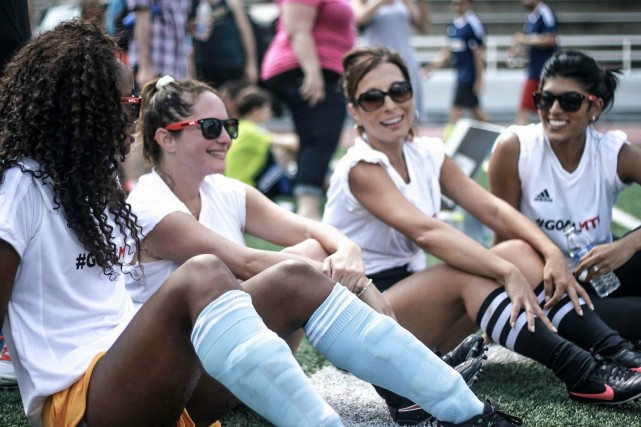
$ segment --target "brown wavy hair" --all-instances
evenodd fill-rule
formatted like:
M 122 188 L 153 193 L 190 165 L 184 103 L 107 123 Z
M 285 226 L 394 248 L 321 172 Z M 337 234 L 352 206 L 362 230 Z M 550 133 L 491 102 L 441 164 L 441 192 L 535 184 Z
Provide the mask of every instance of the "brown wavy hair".
M 117 85 L 120 66 L 116 58 L 117 46 L 114 41 L 95 25 L 85 21 L 76 20 L 63 23 L 31 40 L 8 64 L 0 84 L 0 185 L 8 168 L 16 166 L 52 188 L 55 209 L 62 209 L 69 226 L 106 275 L 115 278 L 114 266 L 120 265 L 114 239 L 117 232 L 124 236 L 130 236 L 139 244 L 139 229 L 117 178 L 117 160 L 124 160 L 128 142 L 125 132 L 127 117 L 120 105 L 120 95 Z M 32 158 L 40 164 L 37 171 L 26 170 L 21 164 L 23 158 Z M 107 211 L 115 223 L 108 221 Z
M 199 95 L 205 92 L 211 92 L 220 97 L 219 93 L 213 88 L 205 83 L 188 78 L 172 81 L 160 87 L 157 87 L 158 78 L 147 83 L 141 91 L 142 103 L 140 116 L 137 122 L 136 138 L 143 141 L 143 155 L 145 160 L 154 165 L 161 159 L 162 151 L 155 139 L 155 134 L 158 129 L 173 123 L 182 121 L 192 114 Z M 182 130 L 172 132 L 179 134 Z

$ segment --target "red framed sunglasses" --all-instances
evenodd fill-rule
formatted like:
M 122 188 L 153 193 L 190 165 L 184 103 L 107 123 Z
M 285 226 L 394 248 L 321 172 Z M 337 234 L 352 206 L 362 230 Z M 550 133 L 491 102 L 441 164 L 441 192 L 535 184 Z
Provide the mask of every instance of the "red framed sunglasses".
M 170 124 L 163 128 L 170 131 L 177 131 L 182 130 L 187 127 L 200 125 L 201 132 L 204 138 L 211 140 L 218 138 L 221 135 L 223 127 L 227 132 L 232 140 L 238 138 L 238 119 L 232 118 L 227 119 L 209 118 L 205 118 L 203 119 L 186 121 Z

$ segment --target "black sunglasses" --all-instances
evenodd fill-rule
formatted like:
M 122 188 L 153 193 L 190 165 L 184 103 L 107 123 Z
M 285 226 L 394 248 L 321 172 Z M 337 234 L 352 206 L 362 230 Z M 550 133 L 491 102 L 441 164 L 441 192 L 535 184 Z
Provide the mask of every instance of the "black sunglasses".
M 411 84 L 409 81 L 398 81 L 391 84 L 387 92 L 376 89 L 371 89 L 359 95 L 360 96 L 353 102 L 367 112 L 372 112 L 378 109 L 384 105 L 386 96 L 388 96 L 396 103 L 408 102 L 413 96 L 413 92 Z
M 597 100 L 596 95 L 587 94 L 583 94 L 579 92 L 572 91 L 556 95 L 547 91 L 537 91 L 532 93 L 533 99 L 537 109 L 544 111 L 550 110 L 557 99 L 560 107 L 567 112 L 576 112 L 581 108 L 583 101 L 593 102 Z
M 197 120 L 185 121 L 168 125 L 163 128 L 172 131 L 177 131 L 192 126 L 200 125 L 202 134 L 204 138 L 211 140 L 218 138 L 221 135 L 223 126 L 232 140 L 238 138 L 238 119 L 232 118 L 228 119 L 206 118 Z
M 140 109 L 142 97 L 137 95 L 130 96 L 125 96 L 120 98 L 120 103 L 128 109 L 130 113 L 131 119 L 137 119 L 140 113 Z

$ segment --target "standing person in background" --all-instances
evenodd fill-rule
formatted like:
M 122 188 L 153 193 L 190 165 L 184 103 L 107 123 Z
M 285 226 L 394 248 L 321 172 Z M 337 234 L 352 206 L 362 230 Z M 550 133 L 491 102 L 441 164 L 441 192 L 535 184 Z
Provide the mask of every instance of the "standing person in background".
M 298 169 L 295 178 L 294 192 L 297 204 L 297 213 L 311 219 L 320 219 L 322 202 L 325 195 L 325 180 L 330 160 L 338 144 L 346 115 L 346 103 L 339 84 L 342 72 L 341 58 L 354 44 L 356 35 L 355 30 L 354 12 L 348 0 L 278 0 L 280 15 L 276 32 L 263 60 L 261 73 L 267 87 L 291 112 L 295 129 L 300 141 L 300 147 L 297 158 Z
M 242 79 L 254 84 L 258 79 L 258 65 L 255 37 L 249 20 L 246 13 L 243 0 L 192 0 L 189 25 L 193 39 L 194 51 L 195 73 L 196 78 L 207 83 L 216 88 L 231 80 Z M 210 20 L 208 25 L 200 20 Z
M 187 60 L 188 56 L 186 40 L 186 27 L 189 8 L 191 4 L 190 0 L 127 0 L 128 7 L 135 12 L 134 40 L 129 46 L 129 62 L 135 71 L 136 83 L 140 88 L 149 80 L 162 75 L 169 74 L 179 78 L 187 76 L 188 67 Z
M 31 38 L 30 21 L 30 16 L 31 0 L 27 2 L 23 0 L 4 0 L 0 2 L 0 77 L 2 77 L 4 70 L 6 64 L 17 51 Z M 0 319 L 0 386 L 13 386 L 17 385 L 16 375 L 11 360 L 1 329 L 3 319 Z
M 527 79 L 523 87 L 519 107 L 516 118 L 516 124 L 523 125 L 529 124 L 532 115 L 536 114 L 537 110 L 531 94 L 539 89 L 539 77 L 545 63 L 558 48 L 556 40 L 557 30 L 557 19 L 551 8 L 543 0 L 522 0 L 522 4 L 530 11 L 522 33 L 518 32 L 513 35 L 513 40 L 515 45 L 511 48 L 516 51 L 525 48 L 528 52 L 528 62 Z
M 412 86 L 415 90 L 417 118 L 419 122 L 425 119 L 424 115 L 422 82 L 420 76 L 420 67 L 415 57 L 414 49 L 410 39 L 412 26 L 421 34 L 428 34 L 430 27 L 429 0 L 420 0 L 416 3 L 412 0 L 352 0 L 353 6 L 355 10 L 356 22 L 362 30 L 363 35 L 369 46 L 384 46 L 399 53 L 409 68 Z
M 472 9 L 471 4 L 472 0 L 452 0 L 450 4 L 456 17 L 446 30 L 448 44 L 443 47 L 433 62 L 424 68 L 428 76 L 432 71 L 441 67 L 448 61 L 452 62 L 456 70 L 456 89 L 449 117 L 449 123 L 445 131 L 445 138 L 453 125 L 463 116 L 464 110 L 469 109 L 475 119 L 488 122 L 491 118 L 480 108 L 479 97 L 483 87 L 483 75 L 485 67 L 485 55 L 484 42 L 485 32 L 484 25 Z
M 641 230 L 637 229 L 616 240 L 611 231 L 612 211 L 619 193 L 632 183 L 641 184 L 641 149 L 629 143 L 626 135 L 622 131 L 599 132 L 594 125 L 600 116 L 613 105 L 618 80 L 614 72 L 603 69 L 592 57 L 577 51 L 559 51 L 553 55 L 543 68 L 539 90 L 532 96 L 539 112 L 540 123 L 507 128 L 498 140 L 490 160 L 489 179 L 491 191 L 520 211 L 540 228 L 564 252 L 569 265 L 575 264 L 568 253 L 567 240 L 562 230 L 570 223 L 596 245 L 577 263 L 575 275 L 587 274 L 582 284 L 592 296 L 596 311 L 606 322 L 628 339 L 636 341 L 641 339 L 638 323 L 641 297 Z M 588 282 L 613 270 L 621 282 L 621 287 L 606 298 L 597 297 Z M 496 241 L 502 241 L 505 237 L 499 233 Z

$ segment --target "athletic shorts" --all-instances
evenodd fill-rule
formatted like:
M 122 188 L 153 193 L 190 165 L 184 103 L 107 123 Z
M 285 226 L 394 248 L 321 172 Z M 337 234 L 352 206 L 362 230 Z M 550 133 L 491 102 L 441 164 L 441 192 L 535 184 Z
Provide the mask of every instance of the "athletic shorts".
M 380 292 L 384 292 L 398 282 L 414 274 L 408 270 L 408 264 L 401 266 L 392 268 L 375 273 L 367 276 L 372 280 L 374 284 Z
M 74 427 L 79 426 L 84 427 L 87 425 L 84 419 L 84 415 L 86 411 L 86 398 L 89 384 L 93 370 L 96 364 L 105 353 L 101 352 L 94 357 L 84 375 L 76 382 L 66 389 L 49 396 L 44 406 L 41 417 L 44 427 Z M 195 427 L 195 423 L 191 419 L 185 409 L 177 423 L 177 427 Z M 217 422 L 211 426 L 217 425 L 220 427 L 220 423 Z
M 522 91 L 521 98 L 520 109 L 534 112 L 538 111 L 533 101 L 532 92 L 538 91 L 539 87 L 539 79 L 528 78 L 525 83 Z
M 478 96 L 475 94 L 473 84 L 457 82 L 454 100 L 453 105 L 457 107 L 470 108 L 475 108 L 479 106 Z

